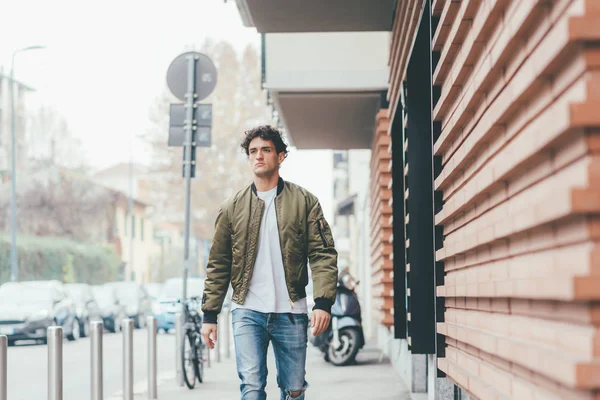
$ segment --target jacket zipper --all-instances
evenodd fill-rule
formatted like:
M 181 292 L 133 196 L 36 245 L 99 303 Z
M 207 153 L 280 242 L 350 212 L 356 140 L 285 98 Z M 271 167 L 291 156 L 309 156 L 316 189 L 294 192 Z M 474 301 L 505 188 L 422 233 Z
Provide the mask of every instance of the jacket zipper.
M 284 274 L 286 282 L 286 287 L 288 284 L 288 276 L 286 267 L 285 262 L 285 255 L 283 254 L 283 250 L 282 246 L 283 244 L 281 238 L 281 234 L 279 226 L 280 226 L 279 221 L 279 214 L 277 204 L 277 195 L 274 200 L 274 204 L 275 208 L 278 231 L 278 233 L 282 255 L 282 261 L 284 265 Z M 288 300 L 292 310 L 293 310 L 294 306 L 294 302 L 293 302 L 290 297 Z M 288 295 L 289 293 L 289 288 L 288 290 Z
M 245 242 L 246 244 L 246 248 L 244 253 L 245 261 L 245 265 L 243 273 L 243 278 L 248 273 L 248 286 L 244 289 L 243 287 L 244 293 L 244 299 L 247 294 L 249 283 L 252 277 L 253 269 L 256 258 L 258 251 L 259 250 L 255 248 L 254 254 L 252 260 L 252 264 L 247 263 L 249 259 L 248 256 L 248 246 L 249 236 L 247 233 Z M 258 231 L 260 231 L 260 221 L 262 220 L 262 216 L 264 211 L 264 208 L 261 209 L 260 217 L 258 225 Z M 255 211 L 251 211 L 251 216 L 250 221 L 252 222 Z M 261 208 L 262 203 L 257 203 L 257 207 Z M 263 201 L 260 198 L 259 201 Z
M 323 244 L 324 247 L 328 247 L 328 244 L 325 236 L 323 232 L 322 224 L 322 220 L 320 218 L 318 221 L 318 230 L 322 240 Z

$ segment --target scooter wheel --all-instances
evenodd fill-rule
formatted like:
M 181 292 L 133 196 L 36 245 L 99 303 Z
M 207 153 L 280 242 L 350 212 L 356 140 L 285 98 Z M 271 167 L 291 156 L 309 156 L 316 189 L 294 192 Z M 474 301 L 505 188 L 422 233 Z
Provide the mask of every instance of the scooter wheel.
M 326 353 L 331 363 L 337 366 L 343 366 L 351 364 L 355 359 L 360 347 L 359 346 L 360 334 L 355 328 L 344 328 L 339 331 L 339 344 L 338 348 L 334 348 L 332 343 L 330 343 Z

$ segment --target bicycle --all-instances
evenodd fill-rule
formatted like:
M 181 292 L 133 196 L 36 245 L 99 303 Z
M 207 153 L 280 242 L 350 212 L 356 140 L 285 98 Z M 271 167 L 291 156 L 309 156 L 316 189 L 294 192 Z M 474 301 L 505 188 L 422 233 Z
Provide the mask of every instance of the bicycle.
M 185 316 L 183 329 L 184 335 L 181 349 L 182 353 L 182 371 L 184 380 L 188 388 L 191 389 L 195 388 L 196 379 L 201 383 L 203 382 L 204 368 L 204 363 L 206 359 L 208 349 L 202 339 L 201 332 L 202 319 L 198 311 L 200 301 L 200 297 L 190 297 L 184 304 L 183 310 Z

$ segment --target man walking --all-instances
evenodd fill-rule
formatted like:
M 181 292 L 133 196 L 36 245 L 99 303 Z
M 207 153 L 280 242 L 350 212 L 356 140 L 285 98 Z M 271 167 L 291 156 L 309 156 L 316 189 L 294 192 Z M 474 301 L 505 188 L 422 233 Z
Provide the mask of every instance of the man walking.
M 232 306 L 232 321 L 238 374 L 241 380 L 241 400 L 266 399 L 267 351 L 270 341 L 273 345 L 277 370 L 277 382 L 281 390 L 281 400 L 302 399 L 308 385 L 305 379 L 308 322 L 306 294 L 305 288 L 309 280 L 307 260 L 310 264 L 313 279 L 315 303 L 310 324 L 313 335 L 320 335 L 329 325 L 331 307 L 335 300 L 337 277 L 337 256 L 332 235 L 317 198 L 302 187 L 283 180 L 279 175 L 279 169 L 288 152 L 279 130 L 269 125 L 258 127 L 246 132 L 241 146 L 248 157 L 254 175 L 253 183 L 222 203 L 216 219 L 213 243 L 209 255 L 202 306 L 204 317 L 202 335 L 209 347 L 214 348 L 217 337 L 217 316 L 220 311 L 230 283 L 233 289 Z

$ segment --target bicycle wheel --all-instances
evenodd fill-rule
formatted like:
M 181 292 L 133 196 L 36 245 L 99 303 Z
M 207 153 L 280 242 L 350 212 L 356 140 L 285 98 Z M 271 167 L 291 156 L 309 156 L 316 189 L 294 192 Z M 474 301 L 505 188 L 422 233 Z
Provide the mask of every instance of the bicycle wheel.
M 182 352 L 182 371 L 184 380 L 189 389 L 193 389 L 195 387 L 197 372 L 197 351 L 196 342 L 193 334 L 191 331 L 187 331 L 183 341 Z

